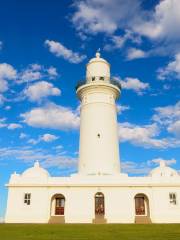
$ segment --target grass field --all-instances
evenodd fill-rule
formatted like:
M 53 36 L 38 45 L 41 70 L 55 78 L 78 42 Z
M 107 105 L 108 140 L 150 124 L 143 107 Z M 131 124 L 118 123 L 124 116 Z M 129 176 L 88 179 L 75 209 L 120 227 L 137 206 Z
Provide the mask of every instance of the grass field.
M 34 224 L 30 225 L 26 224 L 0 224 L 0 239 L 3 240 L 180 240 L 180 224 L 162 224 L 136 225 L 125 224 L 117 225 L 119 224 L 97 225 L 84 224 L 50 225 L 42 225 Z

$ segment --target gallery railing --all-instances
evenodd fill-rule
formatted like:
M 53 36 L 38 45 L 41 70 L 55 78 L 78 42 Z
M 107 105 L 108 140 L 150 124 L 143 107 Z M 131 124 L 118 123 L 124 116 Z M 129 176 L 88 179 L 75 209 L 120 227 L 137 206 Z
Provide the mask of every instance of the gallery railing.
M 86 80 L 82 80 L 78 82 L 76 86 L 76 90 L 80 87 L 86 84 L 91 83 L 98 81 L 104 81 L 116 86 L 117 87 L 121 90 L 121 88 L 122 88 L 120 83 L 119 81 L 115 79 L 110 79 L 109 77 L 95 76 L 97 77 L 92 77 Z

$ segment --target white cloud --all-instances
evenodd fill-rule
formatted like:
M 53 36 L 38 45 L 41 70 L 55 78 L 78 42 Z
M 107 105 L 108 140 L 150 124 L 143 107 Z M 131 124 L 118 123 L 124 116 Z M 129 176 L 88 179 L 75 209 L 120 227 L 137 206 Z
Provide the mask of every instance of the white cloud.
M 118 104 L 116 105 L 118 114 L 121 114 L 122 112 L 130 109 L 130 107 L 125 105 L 120 105 Z
M 11 108 L 11 106 L 7 105 L 6 107 L 5 105 L 5 110 L 9 111 Z
M 29 86 L 29 87 L 25 89 L 24 94 L 29 100 L 33 102 L 34 101 L 40 101 L 44 98 L 48 97 L 49 96 L 59 96 L 61 93 L 60 89 L 54 87 L 52 83 L 49 83 L 45 81 L 42 81 L 35 83 Z
M 131 60 L 136 59 L 143 58 L 147 57 L 148 54 L 142 50 L 140 49 L 134 48 L 130 48 L 129 50 L 128 48 L 127 57 L 126 55 L 127 60 Z
M 17 83 L 22 83 L 31 82 L 43 79 L 54 79 L 58 76 L 57 69 L 55 67 L 51 66 L 48 68 L 47 68 L 44 66 L 39 64 L 33 63 L 34 64 L 30 64 L 24 69 L 19 72 L 18 77 Z
M 173 159 L 165 159 L 160 157 L 158 158 L 153 159 L 149 161 L 148 160 L 148 164 L 154 163 L 157 164 L 161 164 L 159 163 L 163 162 L 167 165 L 171 165 L 176 163 L 177 162 L 176 159 L 172 158 Z
M 151 168 L 149 166 L 148 167 L 146 162 L 144 162 L 140 163 L 131 161 L 123 161 L 122 160 L 121 165 L 122 172 L 135 175 L 146 175 L 150 172 Z
M 31 65 L 30 63 L 29 68 L 34 71 L 38 71 L 42 70 L 43 66 L 39 64 L 35 63 L 32 64 Z
M 117 77 L 114 78 L 119 81 L 121 83 L 122 89 L 131 90 L 135 91 L 138 95 L 142 95 L 145 91 L 146 90 L 150 88 L 149 83 L 145 83 L 141 81 L 137 78 L 126 77 L 124 80 L 122 80 Z
M 178 53 L 177 55 L 176 53 L 174 60 L 168 63 L 168 65 L 162 68 L 159 68 L 157 72 L 158 74 L 158 78 L 161 80 L 165 80 L 167 78 L 173 78 L 171 77 L 175 78 L 180 79 L 180 53 Z
M 47 71 L 51 79 L 53 79 L 57 77 L 58 76 L 57 69 L 54 67 L 52 66 L 48 68 Z
M 38 144 L 38 143 L 43 141 L 44 142 L 51 142 L 56 140 L 60 137 L 54 136 L 56 135 L 46 133 L 46 134 L 39 136 L 38 139 L 34 139 L 32 138 L 28 140 L 28 143 L 33 144 L 33 145 Z
M 28 137 L 28 135 L 22 132 L 23 133 L 20 133 L 19 137 L 20 139 L 24 139 Z
M 138 16 L 139 10 L 140 5 L 138 0 L 110 0 L 112 1 L 106 0 L 85 0 L 83 1 L 76 1 L 73 6 L 75 7 L 76 11 L 72 17 L 72 21 L 78 32 L 89 34 L 96 34 L 101 32 L 108 34 L 112 34 L 119 28 L 121 28 L 127 25 L 127 22 L 132 22 Z
M 157 107 L 154 109 L 156 113 L 153 115 L 152 119 L 157 122 L 163 125 L 163 124 L 166 125 L 172 124 L 174 122 L 178 121 L 180 118 L 180 101 L 178 101 L 175 105 L 171 105 L 162 107 Z
M 47 106 L 35 108 L 30 111 L 20 115 L 23 117 L 25 123 L 26 123 L 31 126 L 36 127 L 42 128 L 59 129 L 63 130 L 70 129 L 76 129 L 79 127 L 80 119 L 76 112 L 72 111 L 71 109 L 60 106 L 53 104 L 48 104 Z
M 180 101 L 175 104 L 176 105 L 171 105 L 163 107 L 157 107 L 154 109 L 156 113 L 154 114 L 152 118 L 153 120 L 154 121 L 161 125 L 161 127 L 165 127 L 167 130 L 169 132 L 175 135 L 176 138 L 180 137 Z
M 109 36 L 113 43 L 113 38 L 112 36 L 116 34 L 117 30 L 124 31 L 130 31 L 135 35 L 140 37 L 142 36 L 154 43 L 152 49 L 147 54 L 138 49 L 132 52 L 132 58 L 142 57 L 154 55 L 168 55 L 180 51 L 180 33 L 179 29 L 180 21 L 180 0 L 168 0 L 158 1 L 158 3 L 150 9 L 144 9 L 143 6 L 142 1 L 138 0 L 100 0 L 82 0 L 78 1 L 74 1 L 74 5 L 75 11 L 72 17 L 72 21 L 79 35 L 85 35 L 89 34 L 94 35 L 98 33 L 104 33 Z M 115 39 L 114 47 L 122 47 L 126 41 L 122 35 L 120 39 Z M 112 44 L 107 44 L 104 49 L 112 50 Z M 129 56 L 131 59 L 131 55 L 129 52 Z
M 120 36 L 116 35 L 111 36 L 110 39 L 110 43 L 109 43 L 104 46 L 104 50 L 111 51 L 117 49 L 121 49 L 126 43 L 126 42 L 130 40 L 130 41 L 134 43 L 139 44 L 141 43 L 141 39 L 139 35 L 135 35 L 135 34 L 128 30 L 126 30 L 124 35 Z
M 16 78 L 17 74 L 16 70 L 9 64 L 5 63 L 1 63 L 0 66 L 0 92 L 4 92 L 8 90 L 8 80 L 14 80 Z
M 162 162 L 164 162 L 166 166 L 167 164 L 168 166 L 176 163 L 177 162 L 176 159 L 172 158 L 170 159 L 166 159 L 159 157 L 157 158 L 156 158 L 143 162 L 124 161 L 122 161 L 121 166 L 123 172 L 135 175 L 149 175 L 149 173 L 152 169 L 153 166 L 154 168 L 154 164 L 158 164 L 158 165 Z
M 178 0 L 163 0 L 158 3 L 155 8 L 154 12 L 148 17 L 150 18 L 147 22 L 146 20 L 141 22 L 141 23 L 134 25 L 134 30 L 138 32 L 143 35 L 153 39 L 166 39 L 166 41 L 175 40 L 180 39 L 180 33 L 179 29 L 180 21 L 180 14 L 179 16 L 180 8 L 180 1 Z
M 6 127 L 8 125 L 5 123 L 6 119 L 6 118 L 0 118 L 0 128 Z
M 11 80 L 16 78 L 16 74 L 17 74 L 16 70 L 9 64 L 5 63 L 1 63 L 0 66 L 0 78 L 5 79 L 9 79 Z
M 125 37 L 121 36 L 112 36 L 111 39 L 111 44 L 107 44 L 104 46 L 104 50 L 109 51 L 111 51 L 115 49 L 119 49 L 123 47 L 127 40 Z
M 12 147 L 8 147 L 6 148 L 0 148 L 0 160 L 4 160 L 3 161 L 7 160 L 12 159 L 25 162 L 26 163 L 34 163 L 35 161 L 39 161 L 43 167 L 48 168 L 52 167 L 56 167 L 56 169 L 63 170 L 63 173 L 67 172 L 68 173 L 74 172 L 77 168 L 77 158 L 72 157 L 67 154 L 63 154 L 63 152 L 58 151 L 54 151 L 51 154 L 48 150 L 44 149 L 40 149 L 29 147 L 18 147 L 14 148 Z
M 77 64 L 78 63 L 82 62 L 86 57 L 85 55 L 81 55 L 78 53 L 74 52 L 71 50 L 67 48 L 59 42 L 51 41 L 53 40 L 49 41 L 51 40 L 46 40 L 45 43 L 45 45 L 50 49 L 48 50 L 56 56 L 59 57 L 63 57 L 64 59 L 69 61 L 69 62 Z
M 41 140 L 47 142 L 51 142 L 58 139 L 59 137 L 56 136 L 52 134 L 47 134 L 49 133 L 42 135 L 40 138 Z
M 173 133 L 176 137 L 180 137 L 180 120 L 178 120 L 174 122 L 169 125 L 168 130 L 169 132 Z
M 22 125 L 20 124 L 15 123 L 11 123 L 10 125 L 9 123 L 7 128 L 10 130 L 13 130 L 18 128 L 22 128 Z
M 20 75 L 19 73 L 19 78 L 18 83 L 28 82 L 37 81 L 35 80 L 40 80 L 42 77 L 41 69 L 42 69 L 40 65 L 38 64 L 32 64 L 28 66 L 25 70 L 21 71 Z
M 171 147 L 175 146 L 175 142 L 171 141 L 171 143 L 169 139 L 160 139 L 156 138 L 159 136 L 159 129 L 157 125 L 155 124 L 148 125 L 142 126 L 134 125 L 127 122 L 123 122 L 125 123 L 119 123 L 119 128 L 118 132 L 119 134 L 119 138 L 121 142 L 129 142 L 133 144 L 138 146 L 142 146 L 146 148 L 166 148 L 171 146 Z
M 5 103 L 6 98 L 1 94 L 0 95 L 0 105 L 3 105 L 4 101 Z M 0 86 L 1 88 L 1 83 Z

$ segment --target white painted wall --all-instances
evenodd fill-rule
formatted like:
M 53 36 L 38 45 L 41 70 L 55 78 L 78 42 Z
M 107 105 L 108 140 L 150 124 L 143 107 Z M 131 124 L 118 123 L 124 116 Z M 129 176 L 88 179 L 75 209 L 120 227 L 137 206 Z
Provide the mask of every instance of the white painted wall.
M 7 210 L 5 219 L 6 223 L 47 223 L 51 215 L 51 200 L 54 194 L 63 194 L 65 197 L 65 223 L 92 223 L 92 221 L 95 216 L 95 208 L 94 197 L 97 192 L 101 192 L 104 194 L 105 202 L 105 218 L 107 219 L 107 223 L 134 223 L 135 217 L 135 203 L 134 199 L 135 195 L 141 193 L 147 196 L 149 201 L 150 217 L 153 223 L 180 223 L 180 187 L 165 187 L 145 186 L 141 187 L 135 186 L 103 186 L 100 182 L 99 186 L 65 186 L 29 187 L 10 187 L 9 190 Z M 177 205 L 170 204 L 169 197 L 169 192 L 176 192 L 177 196 Z M 28 193 L 31 193 L 32 201 L 30 206 L 24 205 L 24 193 Z

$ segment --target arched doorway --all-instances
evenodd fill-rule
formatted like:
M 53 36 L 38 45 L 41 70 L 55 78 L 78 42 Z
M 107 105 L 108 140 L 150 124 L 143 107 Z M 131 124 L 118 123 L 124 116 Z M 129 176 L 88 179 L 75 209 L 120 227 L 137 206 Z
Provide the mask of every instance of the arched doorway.
M 93 223 L 106 223 L 106 219 L 104 218 L 105 212 L 105 203 L 104 194 L 101 192 L 97 192 L 95 195 L 95 218 L 93 219 Z
M 64 214 L 65 216 L 65 196 L 62 194 L 55 194 L 51 199 L 51 214 L 50 218 L 49 223 L 64 223 L 65 221 Z
M 137 194 L 134 199 L 135 201 L 135 222 L 138 223 L 149 223 L 151 222 L 150 217 L 149 201 L 148 197 L 144 194 L 140 193 L 142 194 Z

